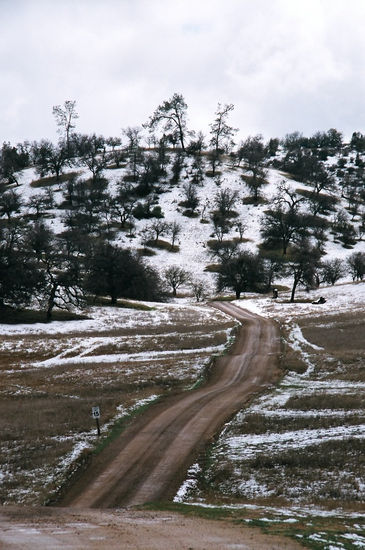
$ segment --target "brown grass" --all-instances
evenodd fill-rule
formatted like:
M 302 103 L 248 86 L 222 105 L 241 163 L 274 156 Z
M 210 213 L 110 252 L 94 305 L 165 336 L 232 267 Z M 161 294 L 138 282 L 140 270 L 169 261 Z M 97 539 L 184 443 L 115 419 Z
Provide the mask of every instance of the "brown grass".
M 173 246 L 168 242 L 161 239 L 156 240 L 158 241 L 152 240 L 148 241 L 147 244 L 148 246 L 159 249 L 168 251 L 169 252 L 175 253 L 179 252 L 180 248 L 177 244 Z
M 34 188 L 39 188 L 48 187 L 62 183 L 69 180 L 72 176 L 73 177 L 77 176 L 80 172 L 74 171 L 73 172 L 69 172 L 64 174 L 61 174 L 57 182 L 56 176 L 50 176 L 41 178 L 37 180 L 31 181 L 30 186 Z
M 332 507 L 341 505 L 356 511 L 365 497 L 359 481 L 365 477 L 365 443 L 363 439 L 345 436 L 346 427 L 362 425 L 365 414 L 365 398 L 361 387 L 342 390 L 333 380 L 354 382 L 364 379 L 365 351 L 363 347 L 364 321 L 363 315 L 356 312 L 328 317 L 294 317 L 293 321 L 299 324 L 307 341 L 323 348 L 318 350 L 308 346 L 304 348 L 315 368 L 310 377 L 301 381 L 296 394 L 296 386 L 283 386 L 283 390 L 288 389 L 291 395 L 282 407 L 290 412 L 290 416 L 266 413 L 243 411 L 226 426 L 224 434 L 200 460 L 202 471 L 198 478 L 198 487 L 192 496 L 192 500 L 199 498 L 212 502 L 250 502 L 263 505 L 318 504 Z M 253 458 L 235 455 L 230 459 L 226 439 L 244 434 L 282 434 L 286 432 L 294 432 L 292 441 L 288 448 L 270 451 L 270 447 L 258 447 Z M 330 435 L 314 444 L 295 445 L 295 432 L 302 430 L 323 430 L 336 427 L 344 427 L 344 438 L 331 439 Z M 282 368 L 303 374 L 308 366 L 301 355 L 287 344 L 282 349 Z M 319 380 L 331 382 L 328 391 L 311 390 L 311 384 Z M 289 341 L 287 328 L 282 326 L 283 341 Z M 332 411 L 328 416 L 321 413 L 324 409 Z M 303 395 L 303 384 L 306 380 L 307 386 Z M 256 487 L 262 487 L 263 493 L 257 492 Z M 306 411 L 312 411 L 307 415 L 302 413 Z M 242 452 L 245 447 L 242 439 Z
M 344 410 L 363 409 L 365 408 L 365 396 L 360 395 L 332 394 L 324 392 L 322 393 L 303 396 L 291 396 L 285 405 L 285 408 L 291 409 L 304 410 L 338 409 Z
M 272 432 L 281 433 L 288 431 L 321 429 L 325 429 L 340 426 L 348 426 L 361 424 L 363 421 L 363 417 L 356 414 L 345 416 L 321 416 L 320 414 L 315 416 L 286 416 L 282 417 L 266 415 L 258 413 L 249 413 L 244 416 L 242 422 L 239 426 L 233 425 L 230 431 L 231 435 L 248 434 L 254 434 L 259 435 Z
M 64 455 L 72 450 L 75 440 L 88 434 L 93 440 L 95 428 L 94 421 L 91 417 L 91 407 L 98 404 L 101 409 L 101 427 L 114 419 L 120 405 L 126 410 L 134 406 L 142 399 L 184 389 L 193 385 L 204 370 L 210 355 L 203 348 L 225 343 L 226 331 L 235 324 L 219 314 L 210 319 L 206 316 L 203 324 L 199 311 L 192 308 L 174 310 L 167 306 L 165 320 L 156 326 L 152 312 L 135 310 L 132 314 L 134 318 L 143 315 L 143 322 L 137 331 L 126 326 L 107 331 L 46 335 L 48 334 L 2 336 L 0 358 L 0 414 L 3 419 L 0 446 L 0 471 L 7 473 L 0 487 L 0 503 L 42 503 L 47 495 L 47 480 L 62 462 Z M 195 350 L 187 355 L 162 355 L 150 358 L 146 355 L 137 361 L 124 361 L 102 362 L 97 356 L 103 354 L 173 351 L 181 349 Z M 33 365 L 62 353 L 64 358 L 76 356 L 80 351 L 80 347 L 87 352 L 86 356 L 96 358 L 90 363 L 84 363 L 76 358 L 74 363 L 55 362 L 46 367 Z M 88 351 L 84 338 L 95 338 L 101 343 L 95 349 Z M 102 343 L 103 336 L 112 337 L 110 341 Z M 150 323 L 145 322 L 150 314 Z
M 365 382 L 365 350 L 364 345 L 365 323 L 365 319 L 363 314 L 359 312 L 336 315 L 329 318 L 321 317 L 299 320 L 299 324 L 305 338 L 312 343 L 324 348 L 323 352 L 318 351 L 316 354 L 318 366 L 318 370 L 326 370 L 329 379 L 333 378 L 338 379 L 356 382 Z

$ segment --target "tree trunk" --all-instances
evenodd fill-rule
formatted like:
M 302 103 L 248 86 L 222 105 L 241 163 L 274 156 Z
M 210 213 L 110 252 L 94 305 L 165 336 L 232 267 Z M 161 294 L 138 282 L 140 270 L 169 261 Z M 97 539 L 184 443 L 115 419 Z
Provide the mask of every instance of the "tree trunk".
M 300 278 L 294 277 L 293 287 L 292 288 L 290 301 L 292 304 L 295 300 L 295 292 Z
M 185 152 L 184 136 L 184 132 L 182 128 L 182 126 L 180 121 L 180 119 L 178 123 L 179 131 L 179 137 L 181 145 L 182 150 Z
M 48 323 L 51 320 L 52 316 L 52 312 L 55 305 L 55 298 L 57 287 L 57 283 L 53 283 L 51 289 L 50 295 L 48 301 L 48 305 L 46 315 L 46 319 Z

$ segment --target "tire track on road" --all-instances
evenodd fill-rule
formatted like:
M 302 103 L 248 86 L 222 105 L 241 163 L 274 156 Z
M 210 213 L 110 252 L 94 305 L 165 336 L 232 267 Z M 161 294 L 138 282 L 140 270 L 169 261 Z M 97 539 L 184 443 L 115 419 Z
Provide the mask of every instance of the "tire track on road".
M 279 332 L 274 323 L 229 303 L 214 303 L 213 306 L 240 321 L 241 325 L 230 353 L 217 359 L 210 380 L 204 386 L 192 391 L 169 397 L 149 409 L 126 429 L 121 436 L 100 454 L 62 500 L 61 504 L 79 508 L 98 507 L 103 508 L 142 504 L 151 501 L 172 499 L 184 478 L 187 469 L 228 418 L 238 411 L 251 396 L 272 382 L 278 376 Z

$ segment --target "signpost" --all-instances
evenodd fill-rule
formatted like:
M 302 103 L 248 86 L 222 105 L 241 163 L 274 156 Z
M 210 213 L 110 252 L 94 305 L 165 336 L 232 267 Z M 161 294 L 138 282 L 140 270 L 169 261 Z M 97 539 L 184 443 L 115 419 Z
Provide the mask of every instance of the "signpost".
M 100 413 L 100 407 L 98 406 L 93 406 L 92 409 L 92 417 L 96 420 L 97 434 L 99 437 L 100 435 L 100 427 L 99 423 Z

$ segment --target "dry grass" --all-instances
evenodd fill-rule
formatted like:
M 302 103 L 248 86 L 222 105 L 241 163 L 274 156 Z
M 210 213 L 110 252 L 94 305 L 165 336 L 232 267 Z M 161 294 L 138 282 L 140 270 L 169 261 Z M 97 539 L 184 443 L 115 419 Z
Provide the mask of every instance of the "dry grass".
M 303 335 L 307 340 L 316 345 L 324 348 L 324 352 L 317 351 L 318 372 L 324 369 L 328 374 L 328 378 L 334 378 L 348 381 L 359 382 L 365 382 L 365 348 L 364 344 L 365 340 L 365 316 L 361 313 L 334 315 L 330 319 L 321 317 L 304 320 L 299 321 Z
M 68 181 L 71 177 L 75 177 L 81 172 L 74 171 L 70 172 L 63 174 L 62 173 L 57 181 L 56 176 L 50 176 L 41 178 L 30 183 L 30 186 L 34 188 L 39 188 L 48 187 Z
M 354 352 L 364 352 L 365 320 L 364 314 L 343 314 L 335 316 L 331 316 L 330 321 L 322 317 L 312 319 L 301 326 L 302 331 L 306 339 L 319 346 L 325 347 L 329 353 Z
M 284 416 L 286 417 L 271 416 L 258 413 L 247 413 L 244 417 L 240 425 L 233 425 L 230 431 L 230 435 L 249 434 L 261 435 L 267 433 L 283 433 L 288 431 L 307 430 L 326 429 L 341 426 L 347 426 L 358 425 L 363 422 L 364 417 L 357 414 L 342 416 L 322 416 L 319 414 L 315 416 Z
M 142 319 L 138 329 L 121 325 L 112 329 L 64 334 L 47 334 L 47 324 L 43 333 L 34 335 L 24 332 L 20 335 L 3 336 L 0 345 L 0 413 L 3 420 L 1 434 L 0 451 L 0 502 L 36 504 L 45 499 L 55 471 L 62 467 L 63 457 L 73 449 L 76 441 L 96 440 L 94 421 L 91 417 L 91 406 L 100 405 L 102 427 L 113 422 L 121 406 L 126 412 L 142 400 L 192 386 L 202 374 L 211 354 L 205 348 L 225 344 L 228 330 L 235 324 L 219 314 L 202 318 L 198 308 L 171 308 L 167 307 L 158 324 L 153 311 L 134 310 L 130 313 L 119 310 L 121 315 L 133 316 L 134 327 L 138 326 L 138 317 Z M 188 351 L 180 356 L 179 349 Z M 125 354 L 122 361 L 117 354 Z M 51 363 L 42 363 L 50 358 Z M 108 356 L 108 362 L 101 356 Z
M 304 410 L 304 411 L 309 410 L 333 409 L 335 410 L 339 409 L 344 410 L 365 409 L 365 395 L 350 395 L 338 393 L 334 394 L 331 394 L 327 392 L 322 392 L 322 393 L 303 396 L 293 396 L 289 398 L 285 405 L 285 407 L 289 409 Z
M 147 242 L 148 247 L 156 248 L 161 250 L 165 250 L 169 252 L 176 253 L 180 251 L 180 247 L 177 245 L 173 245 L 172 247 L 172 244 L 164 240 L 160 239 L 156 240 L 151 240 Z
M 361 480 L 365 478 L 365 441 L 359 437 L 365 414 L 365 399 L 362 386 L 356 386 L 357 381 L 364 381 L 365 351 L 364 347 L 365 321 L 362 314 L 349 314 L 327 317 L 303 317 L 293 320 L 300 325 L 304 338 L 322 349 L 302 345 L 303 354 L 286 344 L 283 349 L 282 365 L 290 376 L 287 383 L 280 386 L 279 394 L 287 396 L 281 405 L 272 406 L 273 415 L 253 403 L 252 407 L 242 411 L 227 425 L 223 434 L 200 461 L 202 471 L 199 475 L 197 488 L 190 496 L 192 501 L 201 498 L 209 502 L 247 502 L 266 505 L 286 505 L 293 503 L 326 505 L 331 507 L 340 505 L 356 510 L 365 497 Z M 307 360 L 314 366 L 310 376 L 302 377 L 308 367 Z M 289 342 L 289 331 L 282 326 L 282 333 L 285 341 Z M 269 438 L 273 442 L 270 452 Z M 283 415 L 278 414 L 282 408 Z
M 358 439 L 349 439 L 345 441 L 328 441 L 295 449 L 289 449 L 271 454 L 266 452 L 258 454 L 256 458 L 233 462 L 221 459 L 216 463 L 218 457 L 213 453 L 204 472 L 199 478 L 197 495 L 211 501 L 220 501 L 253 502 L 269 505 L 286 505 L 290 503 L 351 506 L 355 507 L 364 500 L 360 484 L 365 474 L 365 442 Z M 258 494 L 257 487 L 261 488 Z

